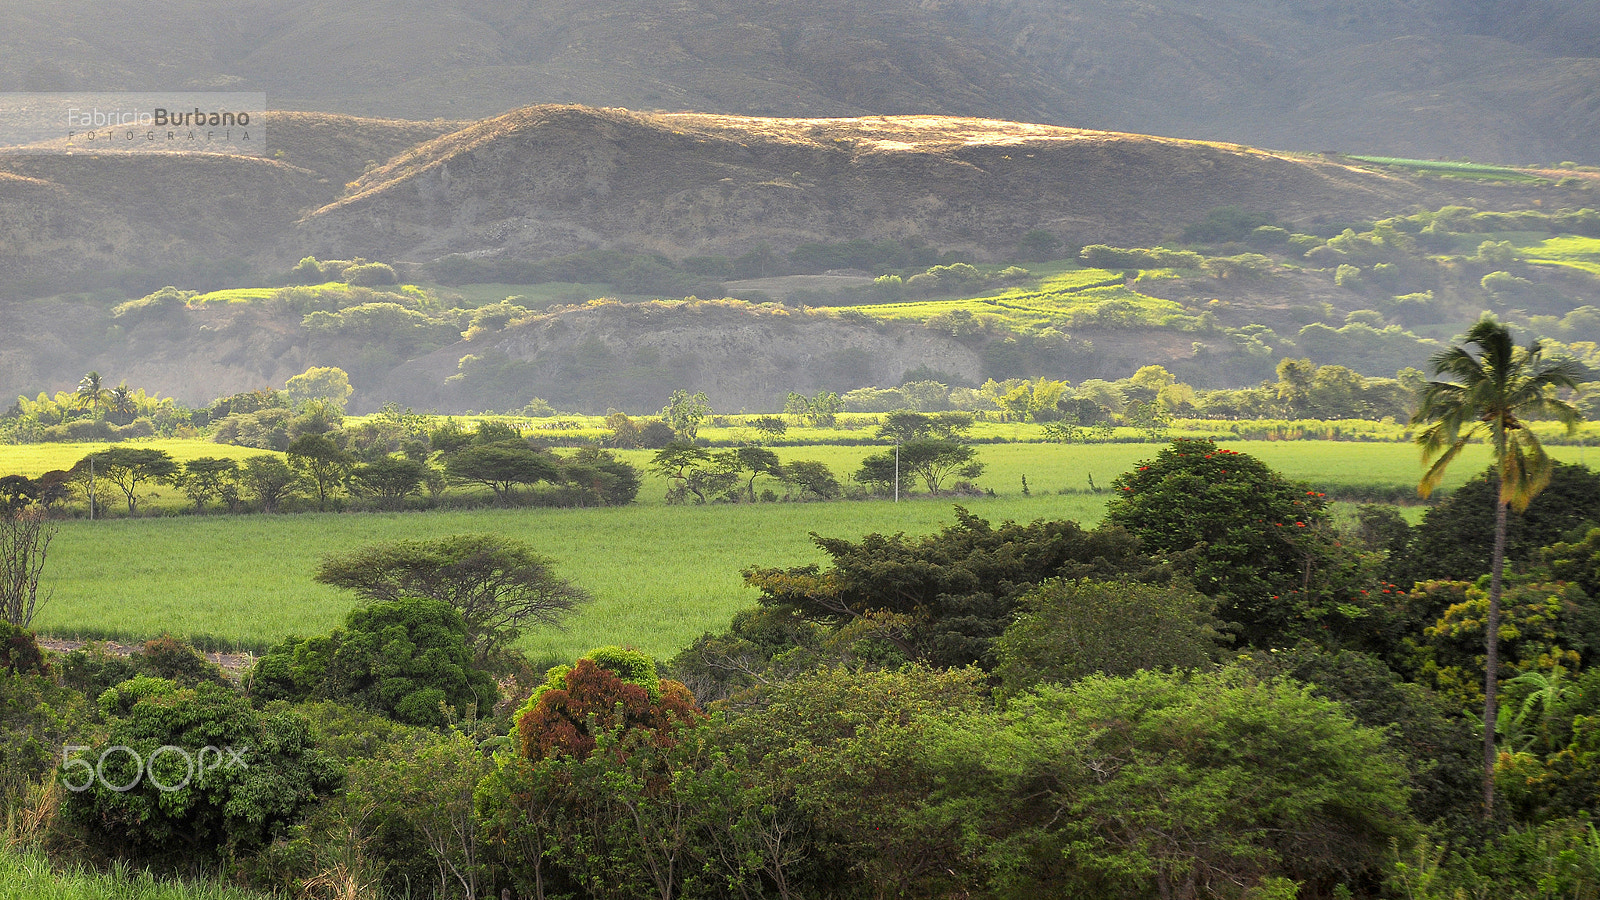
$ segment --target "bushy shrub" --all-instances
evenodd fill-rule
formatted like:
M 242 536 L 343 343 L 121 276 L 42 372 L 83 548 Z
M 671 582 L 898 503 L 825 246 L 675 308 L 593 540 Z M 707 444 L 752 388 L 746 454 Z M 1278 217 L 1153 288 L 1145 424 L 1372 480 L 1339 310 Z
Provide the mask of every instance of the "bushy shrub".
M 444 706 L 461 715 L 472 709 L 487 713 L 499 696 L 490 676 L 473 667 L 467 631 L 460 614 L 444 601 L 407 598 L 358 608 L 347 616 L 345 627 L 322 637 L 286 639 L 259 660 L 250 679 L 251 694 L 259 700 L 336 700 L 381 712 L 405 724 L 444 725 L 451 719 Z
M 220 667 L 206 659 L 192 646 L 169 635 L 160 638 L 148 641 L 130 658 L 131 665 L 139 673 L 173 681 L 184 686 L 192 686 L 202 683 L 229 684 Z
M 526 758 L 539 759 L 562 753 L 581 759 L 595 748 L 597 738 L 616 729 L 645 729 L 659 745 L 671 741 L 673 727 L 697 721 L 701 714 L 692 694 L 681 682 L 659 679 L 653 660 L 639 652 L 616 647 L 597 648 L 571 667 L 559 666 L 548 671 L 545 683 L 535 690 L 516 716 L 518 749 Z
M 263 715 L 229 689 L 209 682 L 185 689 L 167 680 L 140 677 L 107 691 L 100 704 L 112 719 L 104 746 L 72 757 L 61 769 L 67 793 L 62 806 L 63 816 L 96 847 L 116 856 L 176 860 L 211 859 L 260 847 L 318 798 L 332 792 L 342 780 L 337 765 L 311 746 L 308 721 L 294 714 Z
M 397 284 L 399 280 L 398 276 L 393 267 L 382 263 L 366 263 L 351 266 L 342 272 L 342 279 L 345 283 L 355 286 L 372 286 Z

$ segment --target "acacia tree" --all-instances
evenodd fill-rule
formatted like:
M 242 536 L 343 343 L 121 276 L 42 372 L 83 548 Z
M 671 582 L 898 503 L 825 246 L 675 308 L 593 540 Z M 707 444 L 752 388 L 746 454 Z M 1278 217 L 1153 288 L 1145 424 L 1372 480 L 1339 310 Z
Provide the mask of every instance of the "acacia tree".
M 1558 388 L 1575 389 L 1588 375 L 1584 366 L 1570 359 L 1545 359 L 1538 341 L 1518 349 L 1507 326 L 1486 315 L 1467 332 L 1464 344 L 1441 351 L 1430 360 L 1436 378 L 1425 385 L 1415 423 L 1431 423 L 1415 437 L 1428 468 L 1419 485 L 1419 494 L 1425 498 L 1437 487 L 1449 466 L 1466 447 L 1483 439 L 1489 444 L 1498 483 L 1488 611 L 1486 625 L 1483 814 L 1487 820 L 1493 811 L 1496 743 L 1499 619 L 1508 507 L 1522 512 L 1551 479 L 1551 463 L 1540 442 L 1523 421 L 1536 416 L 1552 417 L 1574 432 L 1580 416 L 1575 407 L 1553 396 Z
M 294 468 L 309 477 L 316 486 L 319 510 L 325 509 L 328 494 L 342 484 L 350 472 L 354 459 L 331 438 L 323 434 L 303 434 L 291 442 L 287 450 L 288 461 Z
M 517 638 L 523 628 L 533 625 L 557 625 L 578 606 L 590 599 L 588 594 L 555 574 L 549 561 L 523 542 L 492 534 L 463 534 L 427 541 L 401 541 L 370 544 L 347 553 L 323 559 L 314 577 L 318 582 L 349 590 L 368 601 L 385 602 L 408 598 L 425 598 L 446 602 L 460 613 L 480 661 Z
M 171 482 L 178 476 L 180 470 L 177 463 L 164 451 L 148 448 L 112 447 L 104 451 L 84 457 L 74 467 L 74 473 L 86 473 L 93 464 L 96 476 L 112 483 L 122 491 L 127 501 L 129 516 L 136 514 L 137 490 L 143 484 L 150 481 Z
M 239 468 L 237 461 L 229 458 L 201 457 L 186 462 L 180 482 L 185 494 L 196 502 L 196 511 L 201 512 L 208 501 L 214 497 L 223 496 L 236 485 Z
M 482 484 L 492 489 L 500 506 L 509 505 L 514 487 L 520 484 L 530 485 L 539 481 L 554 481 L 560 478 L 560 465 L 548 454 L 536 450 L 519 440 L 470 446 L 446 458 L 446 472 L 457 480 Z

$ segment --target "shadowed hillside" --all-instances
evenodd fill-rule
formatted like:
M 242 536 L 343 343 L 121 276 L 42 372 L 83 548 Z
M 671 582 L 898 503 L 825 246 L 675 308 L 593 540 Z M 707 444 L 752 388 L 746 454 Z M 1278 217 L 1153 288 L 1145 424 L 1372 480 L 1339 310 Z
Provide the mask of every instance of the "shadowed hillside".
M 844 236 L 869 239 L 908 238 L 988 254 L 1013 247 L 1019 236 L 1036 227 L 1089 240 L 1149 241 L 1219 205 L 1247 204 L 1297 218 L 1354 219 L 1428 200 L 1430 191 L 1413 182 L 1322 161 L 1292 158 L 1246 148 L 986 120 L 920 117 L 837 119 L 766 119 L 689 114 L 647 115 L 572 107 L 534 107 L 478 123 L 415 149 L 360 178 L 348 196 L 312 214 L 301 226 L 309 250 L 421 261 L 452 253 L 489 251 L 536 257 L 600 246 L 621 246 L 669 254 L 742 253 L 765 243 L 782 248 Z
M 1600 163 L 1592 138 L 1600 129 L 1600 23 L 1591 0 L 1321 0 L 918 0 L 626 0 L 618 3 L 361 0 L 332 4 L 295 0 L 157 0 L 141 3 L 6 0 L 0 3 L 0 91 L 218 89 L 267 91 L 272 106 L 411 118 L 478 118 L 530 104 L 551 102 L 781 116 L 839 116 L 930 113 L 1001 118 L 1301 149 L 1478 159 L 1523 164 L 1564 160 Z

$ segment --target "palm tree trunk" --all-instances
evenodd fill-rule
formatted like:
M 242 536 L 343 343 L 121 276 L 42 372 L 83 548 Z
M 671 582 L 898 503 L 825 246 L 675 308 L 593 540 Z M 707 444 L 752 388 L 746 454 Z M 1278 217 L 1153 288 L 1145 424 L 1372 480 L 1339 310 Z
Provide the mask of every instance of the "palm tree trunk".
M 1499 620 L 1507 521 L 1507 503 L 1500 499 L 1496 490 L 1497 503 L 1488 611 L 1486 625 L 1484 748 L 1483 817 L 1486 822 L 1492 817 L 1494 796 L 1494 773 L 1497 756 L 1496 744 Z

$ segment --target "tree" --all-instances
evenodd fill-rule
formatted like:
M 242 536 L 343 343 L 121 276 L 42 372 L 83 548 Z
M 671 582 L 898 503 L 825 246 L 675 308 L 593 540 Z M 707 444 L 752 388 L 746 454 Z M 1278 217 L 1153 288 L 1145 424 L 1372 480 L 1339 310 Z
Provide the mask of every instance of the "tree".
M 660 414 L 663 419 L 680 441 L 693 442 L 697 434 L 699 424 L 711 412 L 708 399 L 704 392 L 698 392 L 692 395 L 681 388 L 673 392 Z
M 115 852 L 153 855 L 184 863 L 248 853 L 264 845 L 318 799 L 335 793 L 343 777 L 337 763 L 314 748 L 307 719 L 296 713 L 262 714 L 227 686 L 206 682 L 187 689 L 164 679 L 141 676 L 110 689 L 100 700 L 110 719 L 104 754 L 75 755 L 62 768 L 62 778 L 70 785 L 85 785 L 63 795 L 62 814 L 92 837 L 96 846 Z M 84 778 L 97 768 L 104 777 Z
M 147 448 L 113 447 L 85 457 L 74 466 L 74 472 L 86 472 L 92 458 L 96 476 L 117 486 L 125 494 L 130 517 L 136 513 L 137 491 L 140 485 L 150 481 L 172 482 L 180 472 L 177 463 L 165 451 Z
M 996 672 L 1008 693 L 1018 693 L 1043 681 L 1065 684 L 1093 674 L 1128 676 L 1140 670 L 1205 668 L 1216 661 L 1223 638 L 1210 614 L 1215 602 L 1185 587 L 1147 585 L 1138 583 L 1052 580 L 1019 599 L 1019 616 L 995 642 Z
M 820 500 L 836 499 L 844 492 L 836 477 L 824 462 L 812 460 L 794 460 L 782 467 L 781 481 L 798 488 L 802 500 L 809 494 Z
M 104 386 L 102 376 L 96 371 L 90 371 L 80 380 L 75 393 L 83 406 L 87 406 L 98 412 L 105 399 L 107 391 Z
M 698 504 L 708 502 L 708 494 L 716 495 L 731 488 L 737 479 L 737 472 L 731 472 L 720 466 L 712 466 L 712 455 L 706 450 L 684 442 L 673 442 L 655 454 L 650 465 L 650 470 L 660 476 L 670 479 L 675 483 L 668 489 L 667 498 L 668 503 L 680 503 L 690 494 L 694 495 Z
M 210 500 L 224 495 L 232 489 L 236 489 L 239 470 L 239 466 L 236 460 L 229 458 L 201 457 L 185 462 L 179 483 L 186 495 L 196 503 L 196 512 L 203 511 L 205 504 Z
M 126 383 L 123 382 L 109 392 L 109 402 L 111 407 L 118 415 L 118 424 L 125 425 L 130 424 L 137 409 L 136 396 Z
M 1576 409 L 1553 395 L 1558 388 L 1576 389 L 1589 375 L 1581 364 L 1568 359 L 1545 359 L 1539 341 L 1517 349 L 1509 328 L 1486 315 L 1467 332 L 1465 343 L 1434 355 L 1430 361 L 1436 378 L 1426 385 L 1414 423 L 1430 423 L 1416 436 L 1427 469 L 1418 491 L 1427 498 L 1463 449 L 1483 438 L 1489 444 L 1499 488 L 1495 501 L 1495 519 L 1486 630 L 1484 730 L 1484 819 L 1492 816 L 1496 746 L 1499 619 L 1508 507 L 1522 512 L 1551 479 L 1551 464 L 1540 442 L 1523 420 L 1541 416 L 1554 418 L 1573 432 L 1580 416 Z
M 968 479 L 981 475 L 984 465 L 975 460 L 976 453 L 971 446 L 942 438 L 924 437 L 904 442 L 897 448 L 900 471 L 903 479 L 914 477 L 922 478 L 930 493 L 937 494 L 944 480 L 954 473 Z M 857 481 L 882 482 L 884 471 L 889 470 L 888 483 L 893 481 L 892 470 L 895 464 L 897 450 L 889 450 L 864 459 L 862 468 L 857 475 Z
M 804 420 L 813 427 L 822 427 L 831 426 L 836 421 L 837 415 L 844 405 L 838 394 L 830 391 L 821 391 L 812 398 L 795 392 L 789 393 L 785 405 L 784 412 Z
M 936 534 L 921 536 L 868 534 L 858 542 L 812 535 L 812 541 L 833 559 L 827 571 L 813 565 L 786 569 L 752 567 L 744 572 L 745 583 L 761 591 L 762 605 L 795 610 L 806 619 L 832 627 L 885 625 L 880 636 L 906 656 L 941 666 L 992 663 L 991 642 L 1014 620 L 1018 598 L 1049 577 L 1110 579 L 1146 568 L 1129 535 L 1115 528 L 1087 532 L 1071 521 L 1037 521 L 1024 525 L 1008 521 L 997 526 L 956 506 L 957 523 Z
M 498 505 L 509 506 L 515 485 L 529 485 L 542 481 L 554 481 L 560 478 L 560 464 L 548 454 L 534 449 L 520 439 L 468 447 L 448 457 L 446 461 L 446 472 L 458 480 L 486 485 L 494 492 Z
M 353 459 L 339 444 L 325 434 L 302 434 L 291 442 L 286 452 L 289 464 L 298 471 L 309 478 L 316 488 L 319 510 L 325 509 L 329 493 L 343 483 L 350 471 Z
M 261 657 L 251 675 L 251 693 L 260 700 L 330 699 L 362 706 L 407 724 L 441 726 L 457 718 L 491 710 L 499 695 L 494 679 L 474 666 L 466 628 L 460 614 L 445 602 L 424 598 L 404 598 L 390 602 L 380 602 L 350 610 L 344 626 L 326 635 L 304 639 L 288 638 Z
M 747 497 L 750 502 L 756 502 L 754 480 L 762 474 L 781 478 L 783 469 L 776 454 L 772 451 L 758 446 L 745 446 L 717 454 L 717 461 L 729 472 L 750 472 L 747 487 Z
M 1147 553 L 1183 554 L 1173 561 L 1200 592 L 1220 600 L 1219 617 L 1241 626 L 1243 642 L 1251 646 L 1288 646 L 1305 636 L 1323 637 L 1321 626 L 1358 612 L 1345 586 L 1329 576 L 1341 572 L 1348 560 L 1327 536 L 1331 525 L 1324 495 L 1288 481 L 1252 456 L 1219 447 L 1211 441 L 1180 439 L 1113 482 L 1113 498 L 1107 506 L 1106 523 L 1121 527 L 1138 537 Z
M 263 512 L 274 513 L 282 501 L 298 494 L 300 478 L 280 456 L 261 454 L 244 460 L 239 480 L 247 495 L 254 498 L 261 505 Z
M 350 470 L 349 479 L 357 492 L 377 498 L 380 506 L 387 508 L 399 508 L 406 497 L 418 493 L 428 471 L 427 464 L 406 458 L 386 455 L 370 463 L 359 465 Z
M 1331 885 L 1374 876 L 1386 866 L 1392 842 L 1414 838 L 1417 826 L 1407 810 L 1406 769 L 1378 729 L 1357 725 L 1341 705 L 1287 679 L 1260 678 L 1238 668 L 1212 673 L 1139 672 L 1125 679 L 1094 675 L 1064 687 L 1045 685 L 1012 701 L 992 719 L 977 714 L 960 721 L 955 741 L 930 751 L 943 769 L 933 803 L 956 816 L 977 797 L 993 798 L 973 833 L 995 830 L 977 845 L 989 858 L 1015 861 L 1017 867 L 997 874 L 1014 891 L 1062 896 L 1140 896 L 1176 900 L 1239 895 L 1276 877 L 1306 882 L 1323 895 Z
M 354 390 L 345 371 L 336 367 L 310 367 L 304 373 L 289 378 L 286 384 L 286 392 L 293 404 L 298 405 L 314 400 L 322 400 L 343 411 Z
M 40 603 L 38 595 L 39 582 L 47 560 L 49 547 L 58 529 L 46 519 L 44 511 L 36 507 L 7 507 L 0 509 L 0 620 L 21 628 L 28 628 Z
M 561 463 L 562 479 L 578 490 L 581 505 L 592 499 L 597 505 L 623 505 L 633 502 L 640 489 L 639 472 L 633 465 L 618 459 L 610 452 L 592 446 L 581 448 Z
M 525 628 L 535 625 L 557 626 L 580 605 L 590 600 L 589 594 L 556 575 L 549 560 L 537 554 L 531 546 L 511 538 L 488 534 L 464 534 L 426 541 L 401 541 L 370 544 L 345 554 L 330 556 L 321 561 L 314 577 L 319 582 L 353 592 L 367 602 L 387 602 L 420 597 L 445 602 L 459 613 L 480 661 L 515 640 Z

